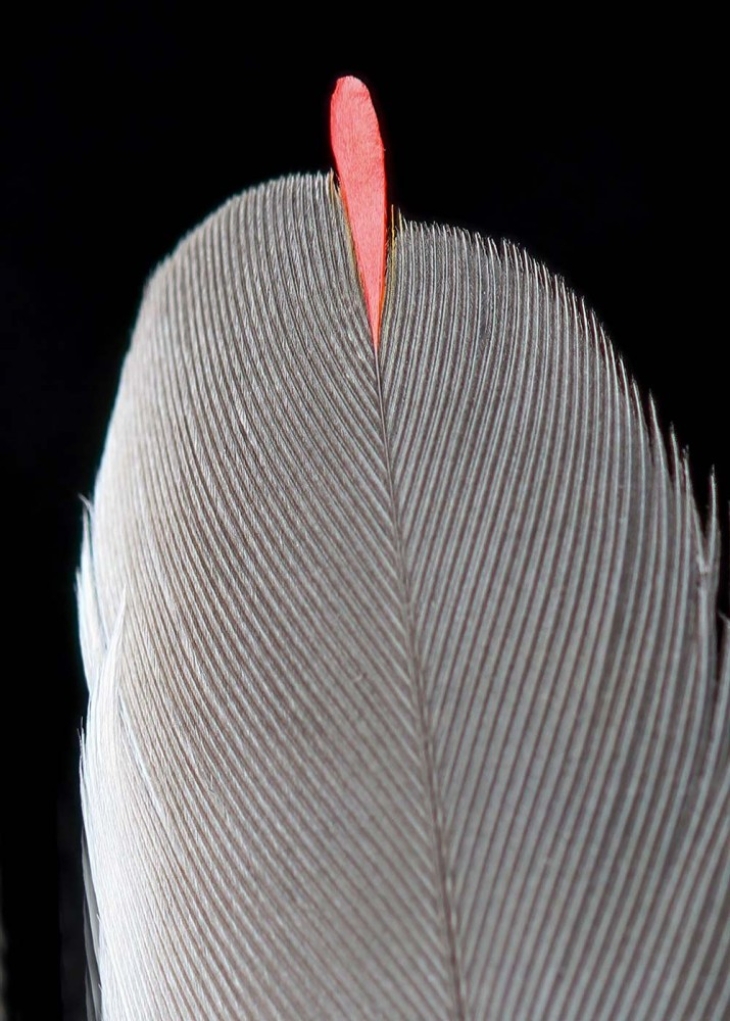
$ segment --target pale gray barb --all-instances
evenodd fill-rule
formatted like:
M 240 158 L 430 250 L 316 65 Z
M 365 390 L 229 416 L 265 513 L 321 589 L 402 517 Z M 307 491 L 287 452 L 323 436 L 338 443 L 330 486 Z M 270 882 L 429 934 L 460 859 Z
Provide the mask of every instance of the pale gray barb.
M 730 1013 L 730 678 L 727 659 L 716 661 L 718 533 L 714 516 L 703 534 L 684 461 L 671 438 L 667 449 L 591 312 L 554 277 L 519 250 L 450 229 L 402 224 L 392 253 L 381 349 L 375 360 L 339 200 L 325 177 L 299 177 L 264 185 L 229 202 L 183 242 L 147 288 L 115 408 L 87 530 L 79 582 L 81 629 L 90 700 L 82 766 L 96 1010 L 105 1021 L 251 1019 L 305 1021 L 721 1021 Z

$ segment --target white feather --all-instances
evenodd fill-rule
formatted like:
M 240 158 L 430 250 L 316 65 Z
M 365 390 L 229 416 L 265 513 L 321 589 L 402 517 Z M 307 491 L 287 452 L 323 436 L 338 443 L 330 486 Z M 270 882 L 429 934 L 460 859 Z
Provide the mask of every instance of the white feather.
M 391 256 L 381 349 L 375 359 L 339 202 L 324 177 L 275 182 L 232 200 L 185 241 L 148 287 L 125 369 L 94 498 L 79 580 L 82 642 L 91 695 L 83 758 L 83 796 L 101 1013 L 104 1019 L 347 1019 L 631 1021 L 726 1018 L 730 1009 L 730 803 L 728 661 L 716 662 L 717 530 L 714 511 L 703 535 L 684 463 L 672 438 L 668 450 L 592 314 L 556 279 L 518 250 L 451 230 L 402 224 Z

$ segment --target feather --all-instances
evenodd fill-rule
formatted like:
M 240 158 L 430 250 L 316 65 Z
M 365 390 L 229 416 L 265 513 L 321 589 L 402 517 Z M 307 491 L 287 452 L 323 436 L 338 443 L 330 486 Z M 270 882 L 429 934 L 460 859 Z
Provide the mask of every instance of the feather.
M 401 221 L 391 249 L 378 349 L 374 345 L 342 202 L 328 176 L 300 176 L 269 183 L 232 199 L 184 241 L 147 287 L 123 374 L 87 524 L 78 585 L 81 636 L 90 698 L 81 758 L 97 1014 L 105 1019 L 330 1019 L 626 1021 L 726 1018 L 730 1009 L 730 674 L 715 610 L 719 549 L 714 503 L 704 532 L 675 439 L 665 442 L 592 313 L 556 278 L 519 249 L 456 230 Z

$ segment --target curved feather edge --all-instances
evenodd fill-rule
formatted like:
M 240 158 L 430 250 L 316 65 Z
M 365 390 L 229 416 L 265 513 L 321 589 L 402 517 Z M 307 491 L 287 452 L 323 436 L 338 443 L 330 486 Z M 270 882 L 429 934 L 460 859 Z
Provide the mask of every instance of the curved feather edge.
M 101 465 L 79 576 L 81 635 L 91 699 L 81 762 L 99 1012 L 104 1018 L 523 1019 L 574 1021 L 724 1018 L 730 1009 L 730 676 L 726 623 L 717 663 L 716 597 L 719 551 L 714 499 L 704 535 L 675 438 L 664 447 L 651 403 L 645 418 L 637 392 L 591 312 L 557 279 L 517 249 L 450 229 L 402 223 L 393 249 L 379 351 L 375 358 L 341 209 L 326 177 L 300 177 L 274 182 L 233 199 L 188 237 L 148 284 Z

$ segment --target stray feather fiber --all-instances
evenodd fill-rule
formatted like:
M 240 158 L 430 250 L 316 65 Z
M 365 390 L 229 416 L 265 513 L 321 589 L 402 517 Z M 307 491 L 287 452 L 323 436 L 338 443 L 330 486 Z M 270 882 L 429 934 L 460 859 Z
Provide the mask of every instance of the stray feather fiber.
M 306 175 L 267 184 L 230 201 L 184 241 L 149 283 L 124 371 L 86 530 L 79 582 L 81 633 L 90 700 L 81 766 L 96 1010 L 106 1021 L 125 1019 L 359 1019 L 595 1021 L 726 1018 L 730 1009 L 730 803 L 728 662 L 716 660 L 718 536 L 714 512 L 704 534 L 674 439 L 667 449 L 594 317 L 561 282 L 519 250 L 450 229 L 402 223 L 392 249 L 378 351 L 374 351 L 340 200 L 327 177 Z

